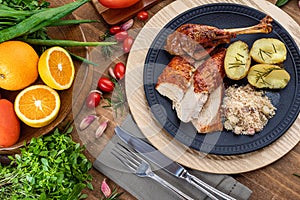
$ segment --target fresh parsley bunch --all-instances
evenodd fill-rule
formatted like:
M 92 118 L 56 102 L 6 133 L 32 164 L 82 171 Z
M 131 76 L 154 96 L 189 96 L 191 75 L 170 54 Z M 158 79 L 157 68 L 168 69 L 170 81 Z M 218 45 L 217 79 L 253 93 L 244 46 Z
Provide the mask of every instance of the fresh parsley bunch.
M 86 187 L 93 190 L 91 183 L 89 182 L 92 178 L 90 174 L 88 173 L 92 166 L 91 162 L 87 159 L 83 153 L 84 147 L 73 141 L 69 134 L 73 131 L 71 127 L 64 133 L 60 133 L 57 128 L 52 134 L 37 138 L 33 138 L 29 144 L 23 148 L 21 148 L 21 154 L 9 157 L 12 161 L 9 166 L 0 166 L 0 200 L 13 199 L 37 199 L 41 200 L 48 199 L 76 200 L 77 199 L 86 198 L 86 194 L 81 194 L 82 189 Z
M 40 9 L 49 7 L 50 3 L 45 1 L 38 2 L 40 1 L 36 0 L 0 0 L 0 4 L 2 4 L 10 7 L 17 10 L 27 10 L 31 11 L 34 10 L 38 10 Z

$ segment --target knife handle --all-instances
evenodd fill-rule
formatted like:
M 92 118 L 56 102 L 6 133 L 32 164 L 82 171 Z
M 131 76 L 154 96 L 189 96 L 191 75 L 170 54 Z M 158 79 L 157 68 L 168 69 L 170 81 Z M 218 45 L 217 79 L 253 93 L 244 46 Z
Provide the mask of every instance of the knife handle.
M 236 199 L 228 195 L 213 187 L 203 181 L 191 174 L 190 175 L 187 171 L 181 176 L 185 179 L 191 184 L 195 186 L 197 188 L 203 192 L 212 199 L 217 200 L 218 200 L 218 198 L 212 194 L 213 193 L 226 200 L 236 200 Z M 209 191 L 213 192 L 211 193 Z
M 192 198 L 181 191 L 171 184 L 160 177 L 154 173 L 153 172 L 149 174 L 149 177 L 153 179 L 159 183 L 175 193 L 176 195 L 182 199 L 193 200 L 193 198 Z

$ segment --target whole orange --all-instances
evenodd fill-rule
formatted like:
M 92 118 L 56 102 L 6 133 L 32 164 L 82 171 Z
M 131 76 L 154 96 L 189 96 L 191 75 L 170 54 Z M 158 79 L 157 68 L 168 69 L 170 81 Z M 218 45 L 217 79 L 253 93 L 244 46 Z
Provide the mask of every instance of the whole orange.
M 13 104 L 9 101 L 5 99 L 0 99 L 0 147 L 7 147 L 11 146 L 17 142 L 20 136 L 20 122 L 14 110 L 14 108 Z
M 8 41 L 0 44 L 0 88 L 7 90 L 13 90 L 13 91 L 22 89 L 28 86 L 34 82 L 38 77 L 38 68 L 37 68 L 39 57 L 35 50 L 28 44 L 24 42 L 18 41 Z

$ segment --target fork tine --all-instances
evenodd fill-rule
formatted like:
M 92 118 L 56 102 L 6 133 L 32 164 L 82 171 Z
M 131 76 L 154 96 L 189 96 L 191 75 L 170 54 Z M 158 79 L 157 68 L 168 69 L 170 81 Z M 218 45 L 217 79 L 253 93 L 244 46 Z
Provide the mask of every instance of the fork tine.
M 111 152 L 113 156 L 114 156 L 124 165 L 128 167 L 131 171 L 135 172 L 137 167 L 138 166 L 129 161 L 126 157 L 122 156 L 121 155 L 120 151 L 119 154 L 115 152 L 111 151 L 113 152 Z
M 141 158 L 140 158 L 129 149 L 123 145 L 119 143 L 118 142 L 113 150 L 116 151 L 111 153 L 117 158 L 126 166 L 131 167 L 132 170 L 136 171 L 141 163 L 142 162 Z
M 111 153 L 126 166 L 130 169 L 131 169 L 134 174 L 140 177 L 148 177 L 153 179 L 161 184 L 165 187 L 174 192 L 178 197 L 190 200 L 192 200 L 192 198 L 187 195 L 179 190 L 175 187 L 163 179 L 158 176 L 154 173 L 153 173 L 149 164 L 149 163 L 142 158 L 136 153 L 123 145 L 119 143 L 117 143 L 115 147 Z
M 137 165 L 138 165 L 143 161 L 145 160 L 143 159 L 135 153 L 134 154 L 134 150 L 132 150 L 123 145 L 119 143 L 117 143 L 116 148 L 122 152 L 126 157 Z

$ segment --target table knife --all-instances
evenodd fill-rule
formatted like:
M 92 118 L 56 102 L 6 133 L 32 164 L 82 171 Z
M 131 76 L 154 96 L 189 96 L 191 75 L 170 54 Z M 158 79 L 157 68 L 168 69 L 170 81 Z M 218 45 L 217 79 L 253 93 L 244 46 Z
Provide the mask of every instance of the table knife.
M 185 180 L 189 183 L 197 188 L 211 198 L 217 200 L 216 195 L 217 195 L 223 199 L 230 200 L 234 200 L 236 199 L 220 191 L 201 180 L 196 177 L 188 172 L 185 168 L 176 162 L 172 160 L 163 154 L 150 144 L 142 139 L 135 137 L 120 127 L 116 127 L 115 130 L 116 135 L 118 135 L 122 141 L 123 141 L 132 148 L 140 154 L 160 167 L 164 170 L 173 175 L 177 177 Z

